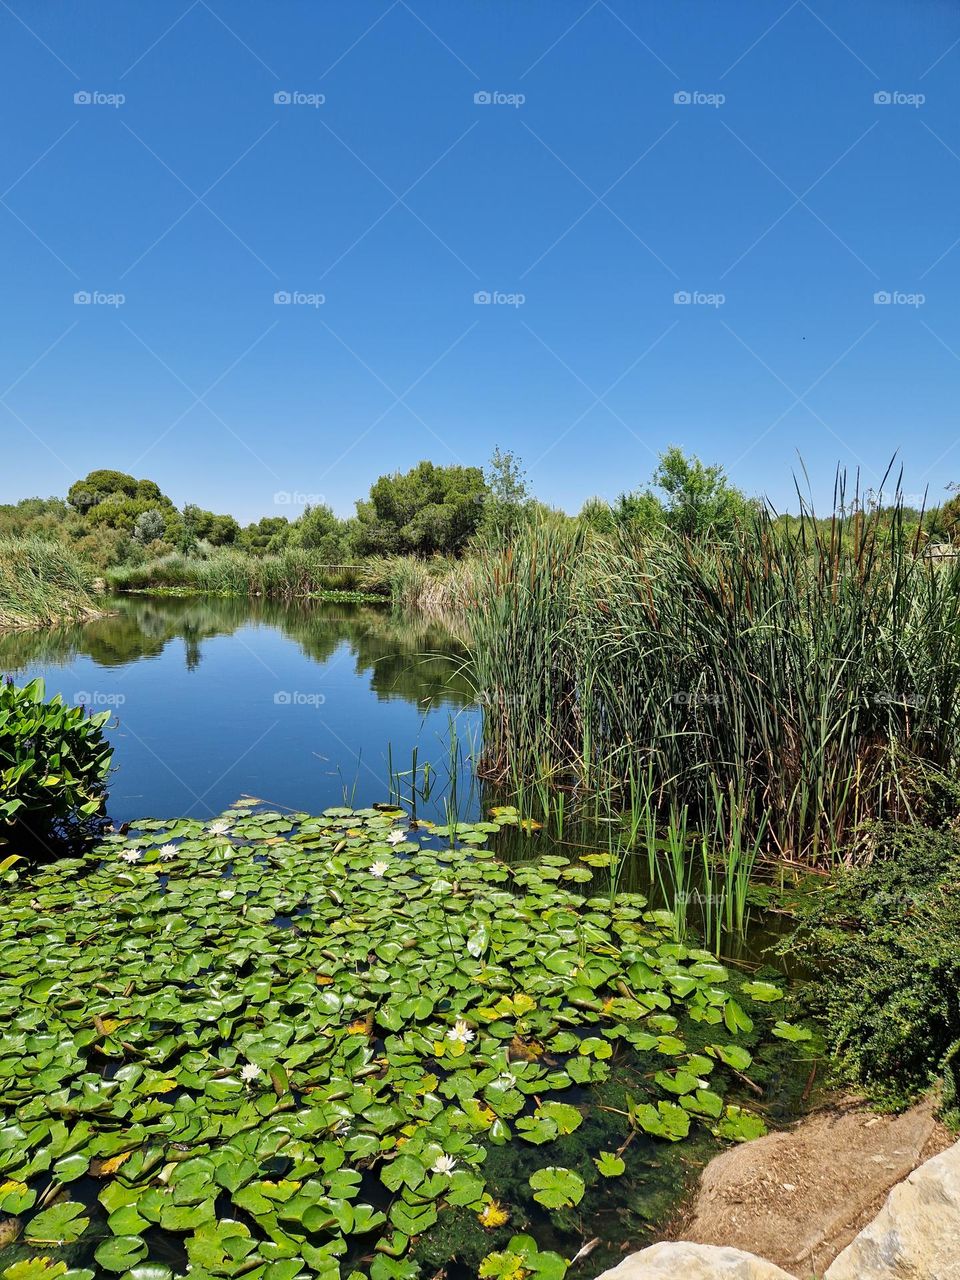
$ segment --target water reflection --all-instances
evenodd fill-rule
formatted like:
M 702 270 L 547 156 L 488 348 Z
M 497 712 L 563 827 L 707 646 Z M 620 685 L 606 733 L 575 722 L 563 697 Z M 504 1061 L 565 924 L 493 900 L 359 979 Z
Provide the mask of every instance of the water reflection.
M 51 693 L 114 712 L 115 771 L 110 788 L 110 814 L 121 821 L 138 816 L 208 815 L 222 811 L 242 793 L 260 795 L 280 805 L 313 810 L 340 803 L 366 804 L 388 799 L 391 769 L 408 768 L 414 751 L 442 774 L 449 758 L 452 717 L 455 736 L 468 743 L 479 724 L 461 638 L 439 621 L 397 617 L 388 607 L 351 604 L 284 604 L 263 600 L 125 597 L 110 601 L 111 614 L 91 622 L 41 631 L 0 634 L 0 670 L 22 679 L 42 674 Z

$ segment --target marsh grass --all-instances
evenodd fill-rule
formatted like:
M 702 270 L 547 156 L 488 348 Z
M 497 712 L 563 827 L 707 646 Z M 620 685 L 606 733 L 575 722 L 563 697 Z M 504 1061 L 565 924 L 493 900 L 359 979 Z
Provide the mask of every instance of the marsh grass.
M 549 778 L 577 792 L 592 790 L 628 812 L 638 778 L 647 780 L 637 832 L 645 831 L 645 805 L 656 815 L 658 831 L 686 816 L 739 886 L 723 905 L 723 914 L 741 915 L 751 864 L 762 854 L 814 865 L 856 857 L 858 831 L 866 821 L 911 816 L 917 807 L 924 767 L 952 768 L 960 746 L 960 572 L 955 561 L 931 561 L 907 535 L 898 505 L 884 522 L 866 520 L 840 487 L 837 508 L 853 505 L 854 513 L 819 522 L 807 511 L 787 530 L 763 512 L 734 545 L 707 545 L 665 535 L 642 544 L 588 537 L 579 529 L 533 525 L 505 552 L 480 564 L 471 612 L 475 674 L 486 708 L 483 772 L 502 780 Z
M 0 539 L 0 628 L 43 626 L 95 616 L 98 611 L 92 587 L 92 575 L 70 551 L 60 543 L 36 538 Z
M 253 556 L 237 551 L 224 550 L 202 557 L 174 553 L 141 566 L 124 566 L 110 571 L 107 576 L 108 584 L 115 590 L 186 590 L 219 595 L 258 596 L 280 599 L 292 599 L 332 592 L 366 591 L 372 594 L 387 594 L 388 585 L 360 565 L 331 565 L 324 563 L 321 555 L 307 550 L 291 549 L 276 555 Z

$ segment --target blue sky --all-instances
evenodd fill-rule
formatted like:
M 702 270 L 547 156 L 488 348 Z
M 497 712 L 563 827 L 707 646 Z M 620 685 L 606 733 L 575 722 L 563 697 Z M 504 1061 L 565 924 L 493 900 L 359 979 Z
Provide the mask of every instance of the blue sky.
M 5 127 L 0 135 L 4 300 L 0 349 L 0 501 L 60 492 L 92 466 L 113 466 L 156 479 L 172 497 L 239 515 L 295 514 L 308 494 L 347 515 L 375 477 L 421 459 L 482 465 L 496 444 L 521 454 L 537 495 L 568 510 L 646 481 L 659 451 L 674 443 L 726 466 L 735 483 L 787 506 L 801 455 L 819 501 L 827 500 L 838 461 L 874 483 L 899 449 L 909 495 L 960 480 L 960 227 L 960 11 L 951 1 L 718 3 L 711 0 L 316 0 L 176 0 L 134 6 L 117 0 L 0 0 Z

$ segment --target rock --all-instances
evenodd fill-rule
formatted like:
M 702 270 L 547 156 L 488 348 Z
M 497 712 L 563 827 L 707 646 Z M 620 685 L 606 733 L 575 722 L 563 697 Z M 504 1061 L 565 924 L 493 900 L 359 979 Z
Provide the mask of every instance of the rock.
M 597 1280 L 794 1280 L 788 1274 L 773 1264 L 736 1249 L 682 1242 L 656 1244 L 626 1258 L 615 1267 L 603 1273 Z
M 687 1240 L 746 1250 L 771 1260 L 794 1277 L 818 1276 L 878 1213 L 891 1189 L 932 1155 L 956 1140 L 935 1119 L 931 1100 L 899 1116 L 879 1115 L 857 1100 L 839 1099 L 831 1106 L 808 1115 L 795 1127 L 732 1148 L 712 1160 L 703 1173 L 692 1216 L 681 1231 Z
M 960 1275 L 960 1146 L 960 1141 L 946 1151 L 925 1162 L 892 1190 L 879 1214 L 835 1260 L 826 1273 L 825 1280 L 956 1280 Z

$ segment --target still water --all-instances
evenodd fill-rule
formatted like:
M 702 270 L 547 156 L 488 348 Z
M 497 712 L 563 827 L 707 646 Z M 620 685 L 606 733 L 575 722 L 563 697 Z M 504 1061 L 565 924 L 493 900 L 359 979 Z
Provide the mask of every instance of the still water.
M 110 615 L 80 626 L 0 635 L 0 671 L 21 681 L 42 675 L 49 695 L 60 693 L 66 702 L 113 712 L 108 735 L 115 749 L 107 809 L 116 822 L 140 817 L 213 816 L 244 795 L 256 796 L 276 806 L 316 812 L 335 804 L 365 805 L 390 799 L 392 783 L 409 796 L 414 750 L 421 787 L 424 764 L 435 781 L 423 815 L 435 818 L 455 774 L 461 817 L 475 817 L 476 803 L 469 782 L 469 756 L 479 738 L 480 713 L 463 666 L 466 651 L 453 632 L 437 622 L 397 618 L 387 606 L 321 603 L 284 605 L 265 601 L 209 598 L 167 599 L 131 596 L 110 601 Z

